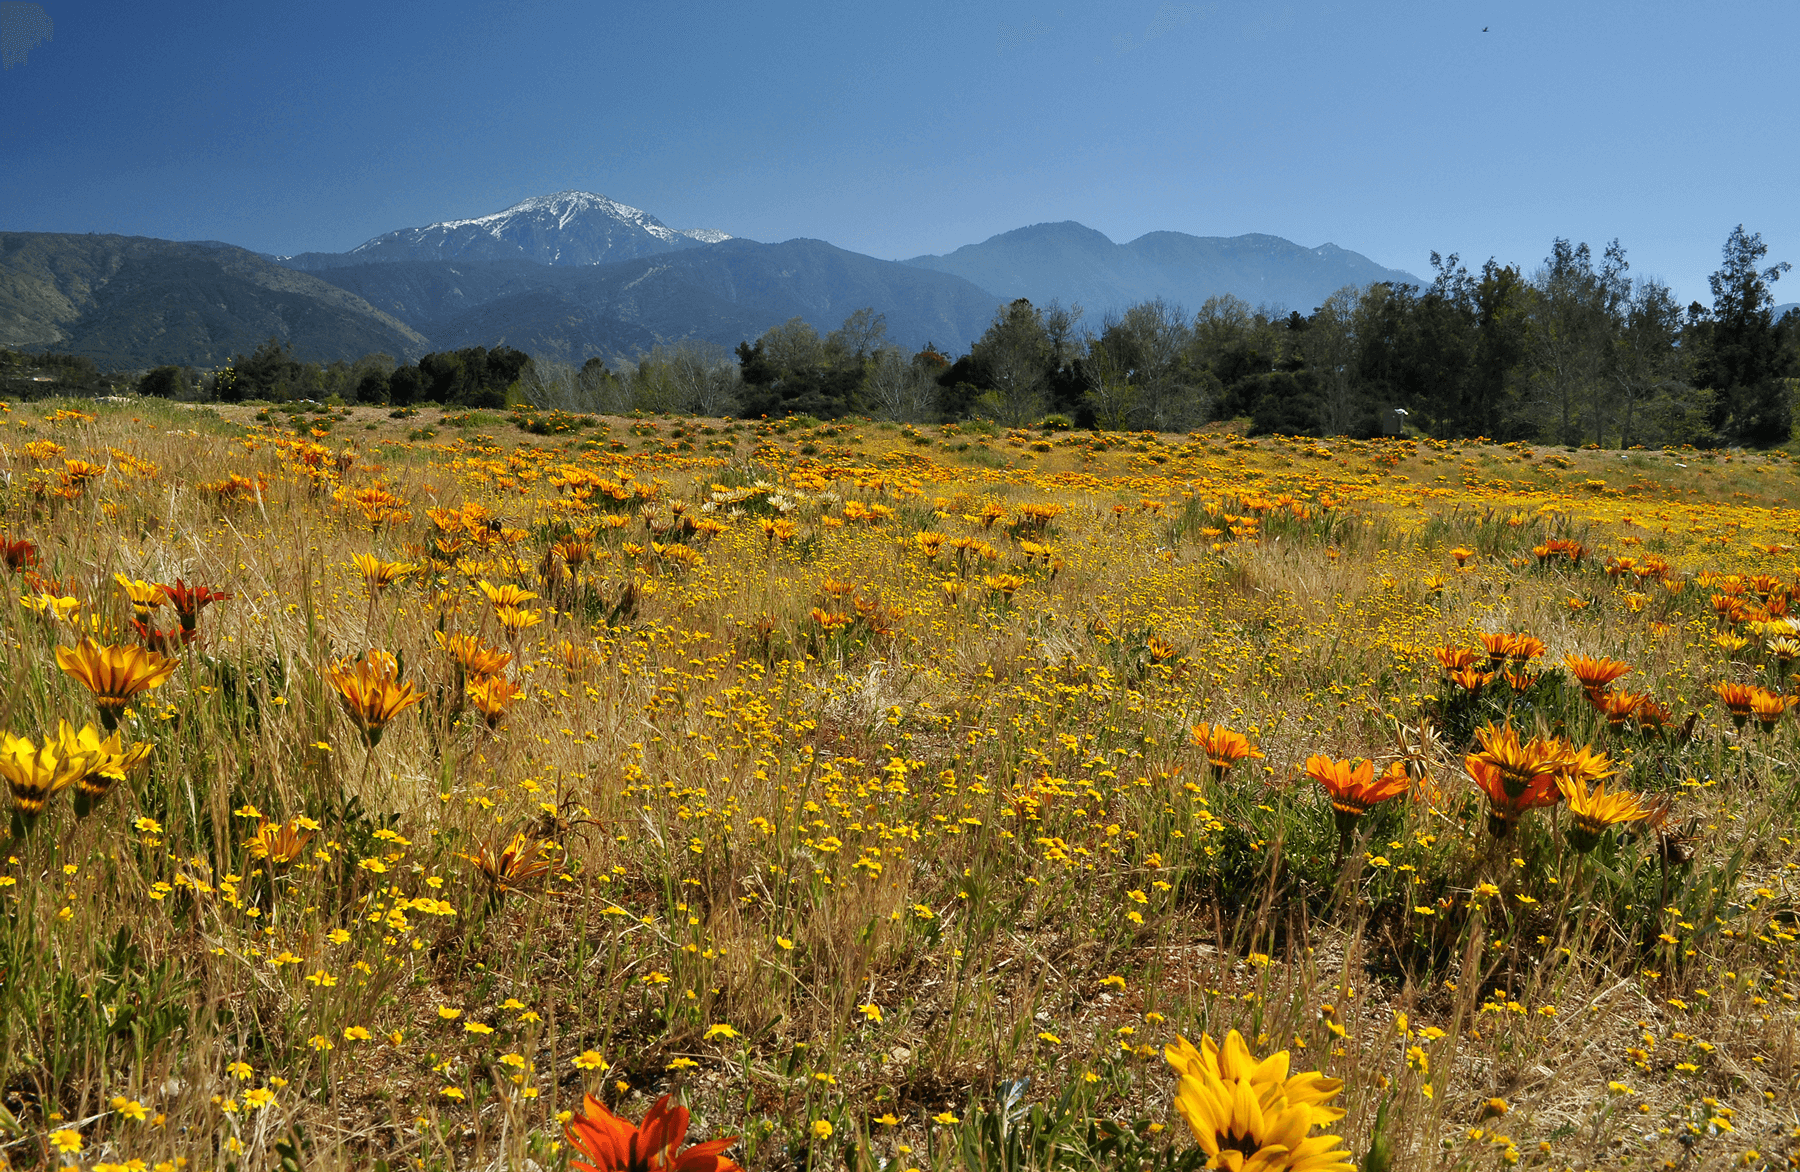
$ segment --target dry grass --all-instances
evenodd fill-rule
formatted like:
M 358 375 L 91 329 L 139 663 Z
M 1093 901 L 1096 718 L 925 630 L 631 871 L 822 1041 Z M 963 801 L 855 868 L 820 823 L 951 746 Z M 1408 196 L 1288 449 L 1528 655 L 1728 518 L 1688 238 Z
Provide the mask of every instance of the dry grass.
M 115 576 L 223 588 L 176 672 L 122 723 L 152 763 L 79 820 L 64 798 L 9 846 L 0 899 L 0 1154 L 13 1165 L 516 1167 L 561 1161 L 559 1117 L 590 1091 L 634 1118 L 663 1090 L 683 1093 L 704 1134 L 739 1134 L 746 1167 L 997 1168 L 977 1129 L 1002 1080 L 1031 1077 L 1031 1100 L 1066 1101 L 1075 1120 L 1148 1121 L 1147 1142 L 1187 1141 L 1160 1049 L 1177 1034 L 1244 1035 L 1346 1081 L 1340 1132 L 1359 1160 L 1381 1131 L 1394 1168 L 1785 1165 L 1796 1128 L 1796 732 L 1735 730 L 1711 689 L 1722 678 L 1786 685 L 1757 628 L 1737 651 L 1721 647 L 1704 571 L 1795 579 L 1795 467 L 1780 454 L 1548 452 L 1465 444 L 1070 435 L 615 419 L 562 435 L 531 437 L 506 422 L 353 410 L 330 415 L 134 404 L 17 404 L 4 418 L 4 535 L 36 543 L 42 585 L 81 604 L 65 621 L 27 607 L 24 572 L 0 598 L 8 654 L 0 728 L 34 740 L 95 718 L 91 697 L 51 656 L 85 632 L 135 641 Z M 1693 859 L 1669 863 L 1654 833 L 1614 829 L 1591 855 L 1570 848 L 1568 811 L 1539 812 L 1496 842 L 1462 764 L 1474 726 L 1506 716 L 1611 753 L 1630 789 L 1670 798 Z M 1443 738 L 1423 751 L 1434 796 L 1378 806 L 1339 868 L 1330 806 L 1303 771 L 1309 754 L 1394 760 L 1425 717 Z M 1444 680 L 1431 650 L 1507 629 L 1545 641 L 1541 683 L 1472 700 Z M 1673 714 L 1663 738 L 1610 732 L 1560 668 L 1564 653 L 1615 656 Z M 425 695 L 367 746 L 325 673 L 374 646 Z M 467 632 L 514 656 L 503 675 L 521 697 L 487 721 L 437 633 Z M 1202 719 L 1246 733 L 1263 754 L 1218 777 L 1188 735 Z M 317 825 L 292 863 L 258 859 L 246 846 L 261 822 Z M 501 891 L 469 860 L 499 857 L 518 833 L 544 870 Z M 539 622 L 509 636 L 482 583 L 522 586 Z M 419 567 L 371 598 L 354 554 Z M 1547 536 L 1577 537 L 1593 550 L 1577 566 L 1532 555 Z M 1667 559 L 1670 581 L 1603 570 L 1606 556 Z M 593 542 L 590 560 L 547 552 L 570 532 Z M 105 470 L 70 484 L 71 458 Z

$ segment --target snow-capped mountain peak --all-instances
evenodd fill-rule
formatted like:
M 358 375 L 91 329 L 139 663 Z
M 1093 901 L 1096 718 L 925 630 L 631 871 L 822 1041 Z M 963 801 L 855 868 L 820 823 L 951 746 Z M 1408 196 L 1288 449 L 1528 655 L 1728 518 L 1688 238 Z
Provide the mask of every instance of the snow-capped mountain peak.
M 572 190 L 528 198 L 501 211 L 480 217 L 443 221 L 418 228 L 401 229 L 377 237 L 351 250 L 361 260 L 494 259 L 526 259 L 553 265 L 598 264 L 731 240 L 727 233 L 709 229 L 674 230 L 650 213 L 597 194 Z

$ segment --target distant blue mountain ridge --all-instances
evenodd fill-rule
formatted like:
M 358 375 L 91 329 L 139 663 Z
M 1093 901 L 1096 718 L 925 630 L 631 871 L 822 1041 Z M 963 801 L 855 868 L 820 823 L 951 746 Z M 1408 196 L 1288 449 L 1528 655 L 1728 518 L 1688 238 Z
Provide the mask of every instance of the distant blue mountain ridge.
M 1133 304 L 1160 298 L 1194 311 L 1215 294 L 1233 294 L 1252 305 L 1309 314 L 1339 288 L 1382 282 L 1418 284 L 1421 279 L 1405 271 L 1386 268 L 1364 256 L 1329 243 L 1311 249 L 1275 235 L 1251 234 L 1232 237 L 1199 237 L 1171 231 L 1151 232 L 1123 245 L 1075 221 L 1039 224 L 1006 232 L 942 256 L 918 256 L 904 263 L 962 277 L 998 297 L 1080 304 L 1092 315 L 1121 311 Z
M 965 352 L 1005 304 L 1016 298 L 1083 306 L 1091 326 L 1137 302 L 1160 298 L 1194 312 L 1210 297 L 1229 293 L 1257 307 L 1308 313 L 1338 289 L 1383 281 L 1416 284 L 1419 278 L 1331 244 L 1309 248 L 1269 234 L 1214 238 L 1155 231 L 1124 244 L 1075 222 L 1032 225 L 938 256 L 885 261 L 805 238 L 769 245 L 711 229 L 673 229 L 649 213 L 592 193 L 567 191 L 525 200 L 499 212 L 384 233 L 345 253 L 253 254 L 230 245 L 74 234 L 0 233 L 0 344 L 89 356 L 108 369 L 217 364 L 273 335 L 307 360 L 353 359 L 375 348 L 409 359 L 431 349 L 505 345 L 564 361 L 635 356 L 660 343 L 696 340 L 734 346 L 796 316 L 825 333 L 865 306 L 885 315 L 889 339 L 906 346 Z

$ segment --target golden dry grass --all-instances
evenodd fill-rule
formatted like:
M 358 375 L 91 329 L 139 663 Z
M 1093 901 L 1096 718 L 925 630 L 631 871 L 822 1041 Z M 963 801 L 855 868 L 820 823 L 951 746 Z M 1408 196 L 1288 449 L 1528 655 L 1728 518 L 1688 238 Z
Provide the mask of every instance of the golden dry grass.
M 1722 624 L 1711 598 L 1735 591 L 1770 612 L 1796 583 L 1796 467 L 1781 454 L 1574 452 L 1424 441 L 1325 441 L 622 419 L 539 438 L 506 421 L 354 410 L 306 416 L 135 403 L 14 405 L 2 424 L 5 537 L 34 542 L 41 564 L 8 577 L 2 729 L 34 740 L 96 718 L 90 695 L 52 657 L 81 636 L 137 642 L 116 577 L 220 588 L 178 670 L 121 724 L 152 762 L 80 820 L 65 798 L 10 844 L 0 892 L 0 1154 L 13 1165 L 420 1167 L 556 1166 L 564 1116 L 590 1091 L 632 1118 L 673 1089 L 748 1168 L 986 1166 L 977 1126 L 1004 1079 L 1087 1120 L 1148 1121 L 1147 1140 L 1185 1140 L 1162 1045 L 1230 1030 L 1346 1081 L 1339 1132 L 1360 1161 L 1381 1129 L 1394 1168 L 1786 1165 L 1796 1127 L 1795 722 L 1735 729 L 1711 687 L 1728 678 L 1787 690 L 1768 613 Z M 1629 789 L 1670 799 L 1685 845 L 1640 828 L 1610 831 L 1592 855 L 1570 849 L 1568 811 L 1539 811 L 1497 842 L 1463 764 L 1476 725 L 1512 720 L 1612 754 Z M 1433 782 L 1367 815 L 1340 867 L 1330 805 L 1303 771 L 1310 754 L 1394 760 L 1409 752 Z M 1466 697 L 1431 653 L 1493 631 L 1527 631 L 1547 644 L 1536 684 Z M 1560 667 L 1574 653 L 1613 656 L 1671 713 L 1665 737 L 1610 731 Z M 367 744 L 327 674 L 373 647 L 425 696 Z M 462 632 L 508 654 L 505 708 L 484 715 L 437 635 Z M 1200 720 L 1245 733 L 1261 753 L 1220 776 L 1189 737 Z M 311 836 L 290 862 L 250 846 L 264 824 Z M 531 591 L 509 632 L 481 583 Z M 356 554 L 417 567 L 371 592 Z M 1580 563 L 1531 552 L 1551 536 L 1586 544 Z M 79 603 L 65 619 L 25 601 L 45 594 Z

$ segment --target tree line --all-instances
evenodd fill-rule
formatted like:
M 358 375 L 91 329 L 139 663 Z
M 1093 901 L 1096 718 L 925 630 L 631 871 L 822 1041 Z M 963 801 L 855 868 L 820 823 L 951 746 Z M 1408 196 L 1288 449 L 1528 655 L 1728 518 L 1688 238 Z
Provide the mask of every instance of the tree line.
M 275 339 L 207 376 L 167 366 L 145 374 L 140 391 L 226 400 L 307 398 L 496 407 L 522 402 L 570 411 L 621 413 L 635 410 L 706 415 L 866 415 L 915 423 L 981 417 L 1017 427 L 1060 415 L 1069 425 L 1114 430 L 1186 431 L 1216 420 L 1247 420 L 1250 431 L 1365 436 L 1409 428 L 1436 435 L 1627 447 L 1640 444 L 1779 444 L 1791 438 L 1793 400 L 1800 391 L 1800 310 L 1775 318 L 1771 289 L 1790 266 L 1769 263 L 1762 239 L 1740 226 L 1731 233 L 1711 282 L 1712 303 L 1680 306 L 1664 282 L 1634 277 L 1617 240 L 1599 251 L 1559 238 L 1534 272 L 1490 260 L 1473 273 L 1455 256 L 1432 254 L 1430 283 L 1345 287 L 1308 314 L 1252 306 L 1231 295 L 1211 297 L 1194 313 L 1163 300 L 1148 301 L 1087 324 L 1079 307 L 1017 301 L 1001 306 L 983 335 L 961 356 L 895 345 L 874 309 L 860 309 L 827 334 L 796 317 L 735 349 L 691 340 L 657 346 L 631 360 L 590 358 L 582 366 L 534 358 L 505 346 L 436 352 L 407 365 L 380 354 L 324 365 L 299 362 Z

